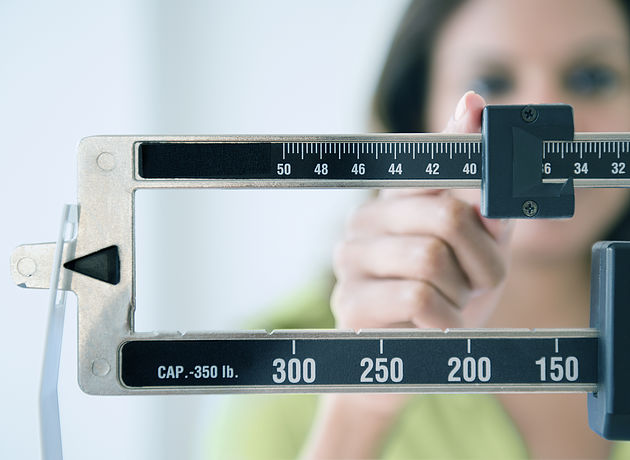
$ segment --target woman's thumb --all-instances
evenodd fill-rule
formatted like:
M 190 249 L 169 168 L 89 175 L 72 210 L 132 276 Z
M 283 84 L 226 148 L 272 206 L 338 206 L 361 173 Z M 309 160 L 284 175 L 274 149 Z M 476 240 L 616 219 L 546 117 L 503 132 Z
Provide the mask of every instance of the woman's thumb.
M 468 91 L 462 96 L 457 105 L 454 113 L 450 119 L 443 133 L 476 133 L 480 132 L 481 126 L 481 117 L 482 111 L 486 103 L 484 99 L 473 91 Z
M 480 132 L 481 126 L 481 117 L 483 109 L 486 104 L 484 98 L 472 91 L 468 91 L 462 96 L 457 105 L 453 115 L 449 121 L 443 133 L 476 133 Z M 514 222 L 510 220 L 500 219 L 491 219 L 483 218 L 477 205 L 476 208 L 482 223 L 487 230 L 497 242 L 502 243 L 506 242 L 509 238 L 512 232 L 514 226 Z

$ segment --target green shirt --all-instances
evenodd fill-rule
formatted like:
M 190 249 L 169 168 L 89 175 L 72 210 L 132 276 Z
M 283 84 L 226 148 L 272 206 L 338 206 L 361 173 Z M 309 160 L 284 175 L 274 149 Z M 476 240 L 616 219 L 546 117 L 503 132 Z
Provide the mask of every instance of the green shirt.
M 380 459 L 525 459 L 529 457 L 526 445 L 514 423 L 497 399 L 493 395 L 450 394 L 446 395 L 414 395 L 392 428 L 382 448 Z M 286 395 L 233 395 L 214 418 L 215 422 L 207 445 L 208 459 L 296 459 L 309 432 L 317 406 L 317 395 Z M 266 329 L 281 328 L 296 328 L 331 327 L 333 322 L 328 307 L 331 282 L 324 280 L 289 302 L 292 306 L 299 305 L 299 309 L 287 307 L 279 309 L 277 315 L 263 325 Z M 611 459 L 630 459 L 630 443 L 616 443 L 611 454 Z
M 524 441 L 510 418 L 496 398 L 491 395 L 465 395 L 417 395 L 413 397 L 393 427 L 381 451 L 380 459 L 529 459 Z M 207 451 L 210 459 L 296 459 L 307 436 L 316 410 L 317 395 L 247 395 L 235 397 L 216 415 L 213 436 L 208 440 Z M 630 459 L 630 443 L 615 443 L 610 458 L 615 460 Z

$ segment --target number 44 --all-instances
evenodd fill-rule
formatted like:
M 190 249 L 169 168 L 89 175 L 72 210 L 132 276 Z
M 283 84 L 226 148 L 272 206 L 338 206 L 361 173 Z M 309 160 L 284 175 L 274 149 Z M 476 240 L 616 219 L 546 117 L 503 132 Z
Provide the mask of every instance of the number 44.
M 388 171 L 389 173 L 393 175 L 395 174 L 402 175 L 402 164 L 400 163 L 392 163 L 389 168 Z

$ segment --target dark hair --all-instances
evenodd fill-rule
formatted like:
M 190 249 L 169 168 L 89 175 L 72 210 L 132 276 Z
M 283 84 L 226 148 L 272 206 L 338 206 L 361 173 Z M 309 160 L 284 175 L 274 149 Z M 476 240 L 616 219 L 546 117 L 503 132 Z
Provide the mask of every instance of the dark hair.
M 435 41 L 444 24 L 466 0 L 412 0 L 396 32 L 377 86 L 373 102 L 373 111 L 380 130 L 388 132 L 418 132 L 426 129 L 426 121 L 424 115 L 428 90 L 431 59 Z M 625 213 L 621 215 L 611 232 L 605 237 L 609 240 L 630 240 L 630 204 Z M 627 26 L 630 31 L 630 0 L 615 0 L 623 11 Z
M 374 112 L 383 130 L 390 132 L 415 132 L 425 127 L 423 114 L 429 81 L 429 69 L 435 40 L 444 24 L 459 6 L 463 4 L 465 0 L 415 0 L 410 4 L 396 32 L 379 81 L 374 100 Z

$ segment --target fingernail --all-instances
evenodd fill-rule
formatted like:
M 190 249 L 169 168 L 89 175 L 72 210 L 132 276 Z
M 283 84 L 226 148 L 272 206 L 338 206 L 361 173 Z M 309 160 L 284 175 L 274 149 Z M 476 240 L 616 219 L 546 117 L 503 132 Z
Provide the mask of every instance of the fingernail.
M 467 112 L 467 108 L 465 100 L 468 93 L 465 93 L 459 101 L 456 107 L 454 118 L 455 121 L 459 121 L 466 113 Z

